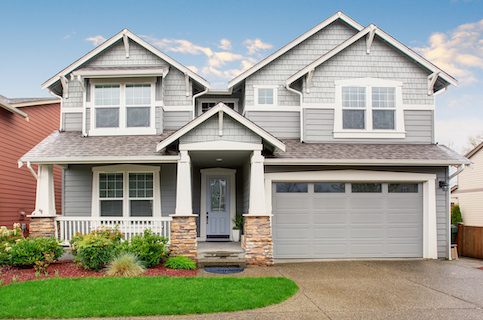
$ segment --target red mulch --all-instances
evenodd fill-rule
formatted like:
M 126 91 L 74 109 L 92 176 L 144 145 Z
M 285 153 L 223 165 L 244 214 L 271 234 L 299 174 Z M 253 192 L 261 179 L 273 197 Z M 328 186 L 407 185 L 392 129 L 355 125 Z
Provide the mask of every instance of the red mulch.
M 90 270 L 86 270 L 81 266 L 78 267 L 75 263 L 69 260 L 64 261 L 53 262 L 47 269 L 48 276 L 41 272 L 39 277 L 35 276 L 36 271 L 32 268 L 21 268 L 9 266 L 0 267 L 0 283 L 3 279 L 3 285 L 11 283 L 14 276 L 18 275 L 18 279 L 17 282 L 42 279 L 57 277 L 55 271 L 58 270 L 58 277 L 62 278 L 99 277 L 106 277 L 105 273 L 102 271 L 97 272 Z M 196 276 L 198 270 L 176 270 L 167 268 L 160 264 L 146 270 L 142 275 L 151 277 L 158 276 L 183 277 L 191 277 Z

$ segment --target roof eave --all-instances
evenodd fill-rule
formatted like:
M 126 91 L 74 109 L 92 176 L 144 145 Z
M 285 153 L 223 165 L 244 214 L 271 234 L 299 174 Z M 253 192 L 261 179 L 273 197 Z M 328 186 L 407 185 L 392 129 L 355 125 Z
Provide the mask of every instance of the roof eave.
M 334 165 L 338 166 L 343 165 L 366 166 L 367 165 L 390 166 L 443 166 L 469 164 L 471 161 L 461 160 L 402 160 L 380 159 L 312 159 L 308 158 L 304 159 L 292 158 L 266 158 L 264 162 L 270 165 Z
M 159 156 L 109 156 L 87 157 L 56 157 L 58 158 L 50 157 L 23 157 L 18 161 L 25 163 L 29 162 L 35 164 L 54 164 L 58 165 L 81 164 L 94 164 L 117 163 L 127 163 L 125 162 L 134 163 L 154 163 L 152 162 L 161 163 L 176 163 L 179 159 L 179 155 L 161 155 Z

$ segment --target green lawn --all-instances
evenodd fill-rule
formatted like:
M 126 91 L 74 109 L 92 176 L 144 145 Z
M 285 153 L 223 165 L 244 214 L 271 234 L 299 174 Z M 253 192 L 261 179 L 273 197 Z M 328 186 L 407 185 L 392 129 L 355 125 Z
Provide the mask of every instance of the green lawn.
M 270 277 L 264 278 L 200 278 L 135 277 L 131 278 L 58 278 L 9 284 L 0 287 L 0 318 L 59 318 L 139 316 L 207 313 L 233 311 L 257 308 L 281 302 L 297 292 L 298 287 L 291 279 Z

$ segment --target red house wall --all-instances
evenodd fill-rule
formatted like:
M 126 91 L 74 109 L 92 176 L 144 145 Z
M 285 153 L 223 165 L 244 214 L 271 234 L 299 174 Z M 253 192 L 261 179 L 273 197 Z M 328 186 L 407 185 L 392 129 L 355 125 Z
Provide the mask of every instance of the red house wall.
M 29 123 L 23 118 L 0 107 L 0 226 L 12 227 L 15 222 L 28 223 L 29 218 L 21 218 L 20 212 L 25 212 L 27 216 L 35 210 L 36 180 L 25 165 L 19 169 L 16 162 L 32 148 L 46 137 L 59 128 L 60 103 L 56 103 L 18 108 L 29 115 Z M 54 180 L 56 199 L 56 212 L 61 214 L 61 193 L 62 169 L 54 166 Z M 37 165 L 32 165 L 33 169 L 37 171 Z

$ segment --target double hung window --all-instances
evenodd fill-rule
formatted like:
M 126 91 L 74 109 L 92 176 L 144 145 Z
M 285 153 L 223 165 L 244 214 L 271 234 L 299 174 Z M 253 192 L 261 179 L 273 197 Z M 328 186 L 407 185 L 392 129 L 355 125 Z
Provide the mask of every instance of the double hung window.
M 154 114 L 153 99 L 154 92 L 152 83 L 126 83 L 115 83 L 111 84 L 97 83 L 93 84 L 93 92 L 94 96 L 91 117 L 91 133 L 100 135 L 103 134 L 155 134 L 155 129 L 153 123 Z

